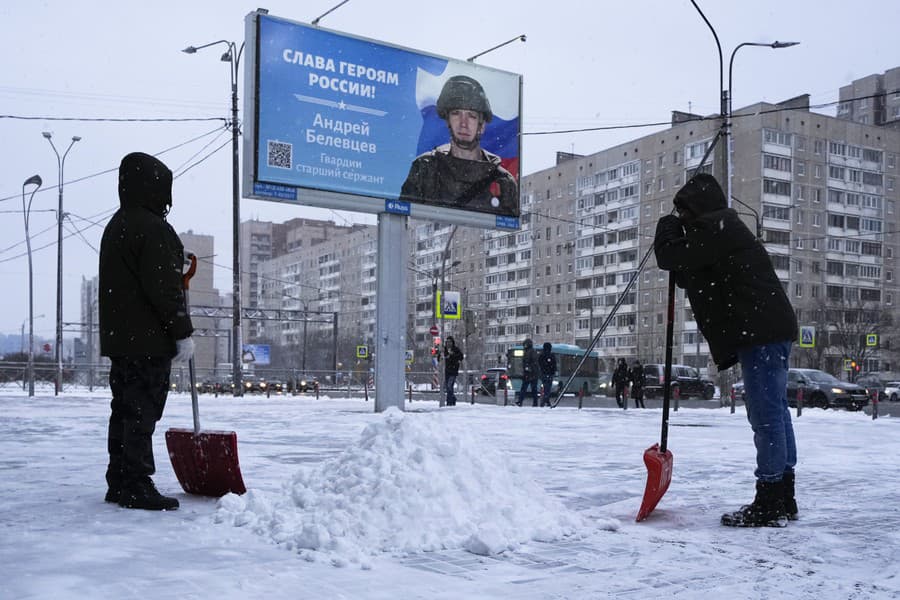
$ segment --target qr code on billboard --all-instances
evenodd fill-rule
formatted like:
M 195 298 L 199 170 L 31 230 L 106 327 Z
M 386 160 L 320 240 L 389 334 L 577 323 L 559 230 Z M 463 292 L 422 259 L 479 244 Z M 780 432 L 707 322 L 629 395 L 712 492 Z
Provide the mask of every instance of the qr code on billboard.
M 271 167 L 290 169 L 292 168 L 292 144 L 284 142 L 268 140 L 267 165 Z

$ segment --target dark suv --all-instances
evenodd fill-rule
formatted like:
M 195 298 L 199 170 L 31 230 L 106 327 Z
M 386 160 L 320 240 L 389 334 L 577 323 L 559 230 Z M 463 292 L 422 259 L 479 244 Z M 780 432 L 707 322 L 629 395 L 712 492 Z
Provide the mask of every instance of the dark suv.
M 715 393 L 715 386 L 712 381 L 702 378 L 698 369 L 685 365 L 672 364 L 672 374 L 671 393 L 673 398 L 701 398 L 705 400 L 711 400 Z M 663 394 L 665 364 L 645 364 L 644 369 L 644 393 L 646 398 L 661 398 Z

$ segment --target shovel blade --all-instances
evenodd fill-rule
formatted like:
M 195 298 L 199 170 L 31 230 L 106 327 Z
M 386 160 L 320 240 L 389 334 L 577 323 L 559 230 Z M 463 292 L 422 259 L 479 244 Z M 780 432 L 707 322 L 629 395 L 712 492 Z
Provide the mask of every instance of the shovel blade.
M 208 431 L 195 434 L 193 429 L 184 429 L 172 428 L 167 431 L 165 435 L 168 452 L 176 477 L 186 493 L 214 497 L 220 497 L 230 492 L 243 495 L 246 491 L 239 465 L 236 432 Z
M 648 470 L 646 486 L 642 502 L 636 521 L 642 521 L 653 511 L 662 497 L 666 492 L 671 482 L 673 465 L 673 456 L 670 450 L 661 453 L 659 444 L 655 444 L 644 452 L 644 461 Z

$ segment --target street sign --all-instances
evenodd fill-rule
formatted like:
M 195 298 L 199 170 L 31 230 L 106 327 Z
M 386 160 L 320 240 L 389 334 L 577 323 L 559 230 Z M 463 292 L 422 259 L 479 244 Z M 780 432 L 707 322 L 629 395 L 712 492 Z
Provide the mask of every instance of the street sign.
M 405 362 L 408 364 L 412 363 L 414 359 L 414 354 L 413 350 L 406 350 L 405 353 Z
M 439 335 L 439 328 L 435 325 L 434 325 L 430 328 L 429 332 L 432 336 L 436 336 Z
M 364 345 L 357 345 L 356 348 L 356 357 L 359 359 L 364 359 L 368 358 L 368 347 Z
M 874 347 L 878 345 L 878 334 L 866 334 L 866 346 L 870 347 Z
M 804 348 L 811 348 L 815 346 L 815 327 L 811 326 L 800 326 L 800 334 L 799 347 Z

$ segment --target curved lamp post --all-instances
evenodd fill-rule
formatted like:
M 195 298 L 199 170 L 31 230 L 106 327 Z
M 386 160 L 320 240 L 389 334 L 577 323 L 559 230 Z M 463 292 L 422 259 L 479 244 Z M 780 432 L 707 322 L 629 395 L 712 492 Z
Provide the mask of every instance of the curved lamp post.
M 29 229 L 29 217 L 31 205 L 34 195 L 42 184 L 42 178 L 38 175 L 33 175 L 24 181 L 22 188 L 22 202 L 25 233 L 28 262 L 28 279 L 29 343 L 27 369 L 28 389 L 28 397 L 34 397 L 34 350 L 33 343 L 34 339 L 33 327 L 34 323 L 33 304 L 33 279 L 32 256 Z M 36 185 L 30 196 L 27 205 L 25 201 L 25 188 L 29 185 Z
M 242 354 L 240 242 L 240 206 L 239 183 L 239 131 L 237 81 L 241 55 L 244 48 L 243 42 L 238 49 L 235 43 L 223 39 L 199 46 L 189 46 L 182 51 L 192 55 L 199 50 L 223 43 L 228 48 L 221 56 L 219 60 L 230 63 L 231 87 L 231 99 L 232 159 L 232 195 L 233 223 L 233 319 L 232 352 L 233 388 L 235 397 L 243 394 L 241 360 Z
M 62 350 L 63 340 L 62 325 L 63 321 L 62 300 L 63 295 L 62 288 L 63 256 L 62 246 L 63 240 L 63 206 L 64 166 L 66 157 L 74 144 L 81 140 L 81 136 L 73 136 L 69 145 L 61 157 L 52 140 L 52 134 L 46 131 L 41 133 L 50 144 L 58 160 L 58 210 L 57 214 L 58 228 L 57 263 L 56 328 L 55 357 L 56 368 L 55 387 L 55 395 L 59 394 L 62 388 Z
M 732 184 L 733 172 L 732 156 L 733 150 L 733 136 L 732 127 L 733 109 L 732 105 L 733 97 L 733 91 L 732 81 L 734 58 L 740 48 L 747 46 L 766 47 L 774 49 L 779 49 L 794 46 L 799 44 L 799 42 L 782 42 L 776 41 L 771 43 L 751 42 L 743 42 L 735 47 L 730 57 L 728 75 L 727 106 L 726 126 L 727 146 L 726 154 L 727 158 L 726 184 L 727 188 L 727 197 L 728 205 L 731 206 L 733 198 L 733 182 Z M 761 223 L 757 217 L 757 235 L 761 240 Z M 747 206 L 742 201 L 742 205 Z

